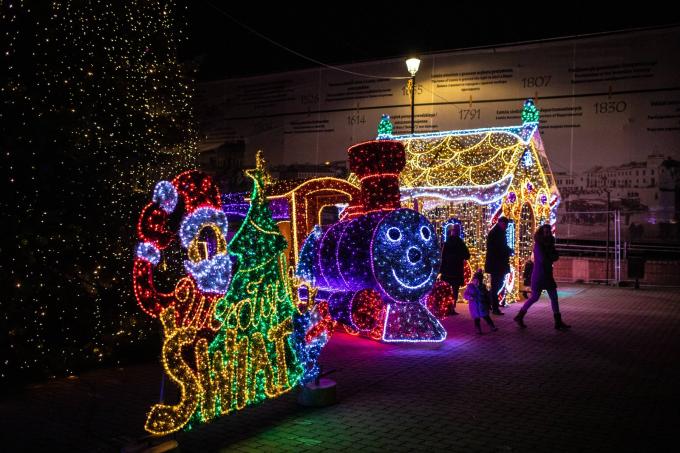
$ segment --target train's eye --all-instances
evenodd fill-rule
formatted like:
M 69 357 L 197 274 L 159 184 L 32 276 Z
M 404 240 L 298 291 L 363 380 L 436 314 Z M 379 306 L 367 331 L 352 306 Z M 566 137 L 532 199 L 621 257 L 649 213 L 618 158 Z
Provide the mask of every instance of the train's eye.
M 429 228 L 425 226 L 422 226 L 420 229 L 420 234 L 423 240 L 428 241 L 430 240 L 431 236 L 431 232 Z
M 399 229 L 395 227 L 392 227 L 387 230 L 387 235 L 388 239 L 394 242 L 400 241 L 401 237 L 401 233 Z

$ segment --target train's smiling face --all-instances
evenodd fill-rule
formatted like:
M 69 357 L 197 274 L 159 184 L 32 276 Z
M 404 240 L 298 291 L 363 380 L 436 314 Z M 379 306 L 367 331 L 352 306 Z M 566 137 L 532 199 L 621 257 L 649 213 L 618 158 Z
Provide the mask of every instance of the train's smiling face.
M 387 215 L 381 222 L 374 233 L 372 248 L 372 262 L 374 274 L 377 281 L 385 294 L 393 300 L 403 302 L 416 302 L 431 289 L 437 275 L 439 264 L 439 249 L 435 232 L 433 226 L 425 217 L 410 209 L 399 209 Z

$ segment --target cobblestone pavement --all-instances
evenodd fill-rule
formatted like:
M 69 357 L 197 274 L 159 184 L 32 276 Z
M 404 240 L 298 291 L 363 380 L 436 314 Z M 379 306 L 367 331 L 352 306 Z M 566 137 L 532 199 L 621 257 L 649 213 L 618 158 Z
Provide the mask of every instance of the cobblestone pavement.
M 444 323 L 450 335 L 444 343 L 432 346 L 389 345 L 336 333 L 321 358 L 324 366 L 338 384 L 339 405 L 318 409 L 298 407 L 293 393 L 175 436 L 181 452 L 248 451 L 478 451 L 501 452 L 558 451 L 679 451 L 674 435 L 680 426 L 680 291 L 576 286 L 560 289 L 562 314 L 573 327 L 569 332 L 554 331 L 547 297 L 532 307 L 525 321 L 530 327 L 522 332 L 511 320 L 520 307 L 519 303 L 507 308 L 505 316 L 495 318 L 500 331 L 476 336 L 465 305 L 459 306 L 460 316 L 448 318 Z M 60 379 L 31 387 L 0 402 L 2 451 L 116 451 L 145 435 L 142 428 L 147 409 L 158 399 L 161 371 L 157 363 L 123 369 L 98 370 L 72 379 Z

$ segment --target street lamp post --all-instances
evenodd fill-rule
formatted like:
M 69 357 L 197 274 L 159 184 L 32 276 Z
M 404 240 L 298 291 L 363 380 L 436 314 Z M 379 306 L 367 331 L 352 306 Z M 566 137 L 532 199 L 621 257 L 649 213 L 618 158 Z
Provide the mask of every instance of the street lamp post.
M 611 209 L 611 193 L 609 188 L 607 187 L 607 220 L 607 238 L 606 261 L 606 284 L 609 285 L 609 280 L 610 266 L 609 257 L 610 235 L 610 231 Z
M 603 180 L 604 189 L 607 195 L 607 206 L 606 210 L 607 224 L 607 234 L 605 256 L 605 265 L 606 269 L 605 274 L 605 284 L 609 286 L 609 257 L 610 235 L 610 220 L 611 198 L 611 193 L 608 184 L 607 176 L 602 176 Z
M 415 134 L 414 133 L 414 112 L 415 90 L 415 76 L 419 68 L 420 62 L 419 58 L 411 58 L 406 61 L 407 68 L 411 76 L 411 131 L 411 135 Z

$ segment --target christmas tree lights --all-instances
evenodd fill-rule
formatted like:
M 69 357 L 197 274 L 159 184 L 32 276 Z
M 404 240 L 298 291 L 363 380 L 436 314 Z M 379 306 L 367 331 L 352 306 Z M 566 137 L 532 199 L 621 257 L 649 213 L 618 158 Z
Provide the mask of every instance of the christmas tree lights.
M 134 355 L 154 356 L 150 346 L 158 335 L 143 313 L 136 309 L 131 287 L 125 283 L 129 277 L 130 241 L 134 236 L 134 222 L 145 199 L 157 180 L 167 179 L 195 165 L 197 135 L 192 113 L 193 82 L 176 57 L 178 44 L 184 39 L 184 14 L 174 0 L 141 2 L 55 0 L 50 2 L 0 1 L 3 42 L 3 68 L 0 83 L 3 101 L 0 105 L 0 146 L 4 152 L 0 174 L 0 206 L 7 215 L 0 253 L 0 275 L 9 291 L 0 301 L 0 310 L 3 314 L 0 332 L 0 380 L 76 373 L 97 364 L 121 365 Z M 172 197 L 161 195 L 168 203 L 160 206 L 170 209 Z M 151 248 L 146 249 L 148 259 L 153 260 Z
M 390 116 L 386 114 L 383 114 L 380 121 L 378 125 L 378 139 L 391 139 L 393 131 L 393 125 L 390 119 Z
M 538 123 L 539 121 L 540 113 L 538 109 L 535 105 L 533 99 L 527 99 L 524 104 L 523 109 L 521 114 L 521 118 L 523 123 Z

